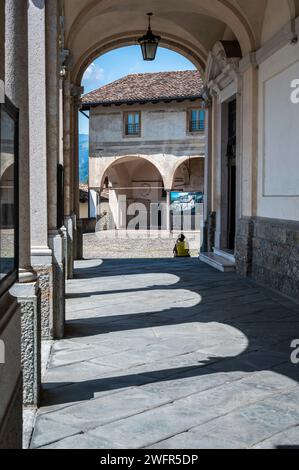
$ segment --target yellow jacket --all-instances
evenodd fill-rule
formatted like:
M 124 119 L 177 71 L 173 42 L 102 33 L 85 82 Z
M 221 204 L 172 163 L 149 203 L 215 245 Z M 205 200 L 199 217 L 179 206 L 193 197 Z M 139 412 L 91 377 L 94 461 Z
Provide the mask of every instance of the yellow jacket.
M 189 256 L 189 249 L 188 244 L 185 240 L 183 241 L 177 241 L 176 246 L 176 253 L 178 257 L 184 257 Z

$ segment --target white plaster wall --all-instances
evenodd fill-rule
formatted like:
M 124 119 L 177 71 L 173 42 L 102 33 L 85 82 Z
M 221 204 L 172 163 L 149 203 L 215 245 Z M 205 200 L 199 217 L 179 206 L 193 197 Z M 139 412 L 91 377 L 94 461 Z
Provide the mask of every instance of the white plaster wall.
M 299 44 L 285 46 L 260 65 L 259 74 L 258 152 L 258 199 L 257 216 L 291 220 L 299 220 L 299 130 L 298 126 L 299 120 L 299 104 L 291 103 L 291 81 L 299 78 Z
M 92 109 L 90 113 L 90 134 L 91 154 L 95 151 L 98 144 L 126 142 L 130 141 L 132 142 L 155 141 L 159 140 L 164 141 L 188 140 L 190 143 L 198 141 L 199 135 L 187 134 L 187 118 L 186 114 L 188 110 L 193 107 L 201 107 L 201 102 L 176 103 L 149 105 L 124 106 L 118 107 L 114 106 L 108 108 L 100 107 Z M 141 111 L 141 137 L 124 137 L 123 132 L 123 116 L 126 111 L 132 112 L 137 111 Z M 204 134 L 200 137 L 204 140 Z
M 187 112 L 190 107 L 201 107 L 200 101 L 197 103 L 175 103 L 152 105 L 147 105 L 136 107 L 125 106 L 105 108 L 99 107 L 91 111 L 90 120 L 90 148 L 89 171 L 91 188 L 101 188 L 103 181 L 103 177 L 111 165 L 124 157 L 135 156 L 143 158 L 154 164 L 161 175 L 166 189 L 171 189 L 174 175 L 178 165 L 191 156 L 200 158 L 205 156 L 205 132 L 191 134 L 187 133 Z M 123 137 L 123 113 L 127 111 L 141 111 L 141 119 L 142 133 L 141 137 Z
M 148 110 L 143 113 L 142 129 L 143 137 L 144 139 L 153 140 L 160 139 L 158 140 L 186 139 L 186 108 L 183 107 L 178 109 L 161 110 Z

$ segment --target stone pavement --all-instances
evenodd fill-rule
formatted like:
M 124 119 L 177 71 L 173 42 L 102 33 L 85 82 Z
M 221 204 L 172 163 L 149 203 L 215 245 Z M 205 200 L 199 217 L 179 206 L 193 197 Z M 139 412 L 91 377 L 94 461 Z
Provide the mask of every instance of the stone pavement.
M 67 283 L 67 337 L 54 343 L 44 383 L 43 405 L 38 413 L 31 443 L 31 448 L 95 448 L 99 449 L 124 448 L 196 448 L 269 448 L 299 446 L 299 367 L 291 363 L 291 341 L 299 336 L 298 305 L 248 280 L 238 278 L 234 273 L 222 274 L 192 258 L 187 260 L 169 259 L 119 259 L 87 260 L 76 263 L 75 279 Z
M 111 231 L 113 230 L 87 234 L 84 235 L 84 258 L 138 258 L 168 258 L 173 256 L 173 249 L 180 232 L 173 233 L 153 231 Z M 198 257 L 199 253 L 199 248 L 201 244 L 201 236 L 199 232 L 188 232 L 184 231 L 189 243 L 191 256 Z

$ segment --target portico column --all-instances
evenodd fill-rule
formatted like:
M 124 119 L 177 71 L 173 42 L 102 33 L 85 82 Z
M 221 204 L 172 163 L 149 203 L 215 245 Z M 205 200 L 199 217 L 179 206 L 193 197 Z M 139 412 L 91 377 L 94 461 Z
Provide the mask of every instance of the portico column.
M 221 237 L 223 237 L 222 228 L 222 209 L 221 205 L 222 199 L 221 189 L 222 167 L 221 163 L 223 159 L 222 153 L 226 147 L 222 143 L 222 105 L 217 94 L 213 94 L 212 114 L 212 178 L 211 201 L 213 210 L 215 214 L 215 226 L 214 247 L 210 248 L 222 248 Z
M 238 172 L 238 203 L 236 239 L 236 267 L 238 274 L 245 277 L 251 274 L 252 270 L 253 243 L 254 231 L 254 219 L 257 214 L 257 127 L 258 101 L 258 70 L 255 60 L 255 55 L 251 54 L 248 58 L 240 63 L 240 91 L 237 103 L 239 116 L 238 141 L 238 151 L 239 155 Z
M 71 137 L 73 142 L 72 146 L 73 150 L 72 167 L 72 178 L 73 189 L 72 193 L 73 201 L 73 210 L 74 232 L 74 258 L 78 260 L 78 259 L 82 259 L 83 247 L 83 234 L 81 228 L 80 220 L 79 201 L 79 139 L 79 116 L 78 118 L 80 100 L 83 88 L 79 86 L 73 85 L 72 88 L 72 106 L 73 110 L 72 115 L 72 135 Z
M 34 281 L 35 279 L 31 264 L 30 243 L 30 197 L 29 190 L 30 186 L 29 177 L 30 170 L 29 159 L 29 133 L 28 110 L 28 68 L 27 23 L 27 7 L 26 2 L 22 2 L 22 6 L 11 0 L 6 0 L 6 44 L 5 48 L 6 56 L 6 76 L 5 81 L 6 89 L 6 93 L 16 107 L 19 108 L 19 140 L 20 144 L 19 153 L 19 172 L 20 176 L 19 183 L 20 208 L 19 221 L 20 236 L 19 237 L 19 266 L 20 270 L 19 277 L 21 282 L 27 282 Z
M 30 79 L 29 84 L 29 125 L 30 147 L 30 191 L 31 213 L 31 249 L 32 263 L 39 276 L 41 291 L 42 308 L 41 312 L 42 328 L 42 338 L 47 339 L 53 338 L 53 282 L 52 253 L 48 244 L 48 192 L 47 169 L 47 105 L 46 98 L 47 94 L 46 57 L 46 23 L 45 0 L 28 0 L 28 67 Z
M 0 0 L 0 80 L 2 84 L 4 84 L 5 74 L 5 51 L 4 47 L 5 37 L 5 0 Z M 0 94 L 2 93 L 3 95 L 3 90 L 0 89 Z M 0 97 L 1 99 L 1 94 Z
M 72 145 L 71 137 L 72 129 L 71 123 L 72 121 L 72 108 L 71 103 L 72 99 L 71 94 L 71 84 L 69 80 L 64 80 L 64 105 L 63 116 L 64 118 L 63 139 L 64 169 L 64 209 L 65 219 L 64 223 L 66 230 L 66 276 L 69 280 L 73 278 L 74 259 L 74 223 L 72 201 L 73 203 L 72 194 Z
M 77 221 L 79 214 L 79 183 L 78 160 L 78 144 L 76 140 L 78 137 L 78 100 L 83 89 L 72 83 L 67 79 L 64 83 L 64 162 L 65 176 L 64 180 L 65 186 L 65 225 L 67 233 L 67 253 L 66 268 L 67 278 L 71 279 L 73 275 L 74 260 L 79 256 L 82 250 L 82 241 L 77 231 Z M 77 251 L 78 242 L 79 240 L 79 246 Z
M 171 191 L 172 190 L 168 189 L 166 191 L 166 228 L 167 232 L 170 232 L 171 230 Z
M 212 180 L 213 182 L 212 173 L 212 98 L 208 98 L 206 102 L 205 121 L 205 132 L 206 138 L 205 151 L 204 194 L 204 215 L 203 240 L 201 248 L 201 252 L 211 252 L 213 248 L 214 244 L 215 228 L 214 223 L 212 199 Z
M 19 306 L 16 299 L 7 292 L 0 296 L 0 339 L 6 341 L 0 345 L 0 353 L 5 353 L 6 357 L 9 357 L 5 364 L 1 364 L 0 369 L 1 398 L 0 401 L 0 449 L 22 449 L 22 384 L 21 361 L 20 345 L 21 341 L 21 327 Z M 0 101 L 4 103 L 5 58 L 5 0 L 0 0 Z
M 64 235 L 61 226 L 63 222 L 58 215 L 58 205 L 63 202 L 58 200 L 58 165 L 60 162 L 60 95 L 60 77 L 59 79 L 60 65 L 59 32 L 59 19 L 58 2 L 54 0 L 46 2 L 46 47 L 47 99 L 46 103 L 47 109 L 47 144 L 48 196 L 48 224 L 49 228 L 48 237 L 48 242 L 53 254 L 53 337 L 60 340 L 64 335 L 65 311 L 65 267 L 64 244 Z
M 5 79 L 7 95 L 19 110 L 19 249 L 19 284 L 14 286 L 11 292 L 17 299 L 21 307 L 22 337 L 23 396 L 24 404 L 34 406 L 38 405 L 40 388 L 40 371 L 41 337 L 40 294 L 36 280 L 36 275 L 31 266 L 30 243 L 30 199 L 29 195 L 30 181 L 29 136 L 28 79 L 27 3 L 23 1 L 6 0 L 6 9 L 5 13 L 6 29 L 5 37 L 6 69 Z

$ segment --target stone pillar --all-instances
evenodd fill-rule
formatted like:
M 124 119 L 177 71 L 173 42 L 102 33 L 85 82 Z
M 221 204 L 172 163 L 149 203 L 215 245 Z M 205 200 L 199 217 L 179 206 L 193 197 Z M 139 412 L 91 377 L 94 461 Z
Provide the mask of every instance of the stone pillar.
M 254 54 L 249 56 L 249 61 L 240 62 L 240 72 L 242 76 L 242 80 L 240 80 L 242 87 L 239 97 L 240 132 L 239 145 L 240 149 L 239 176 L 239 206 L 236 237 L 236 267 L 238 274 L 245 277 L 252 274 L 253 251 L 254 225 L 254 220 L 257 214 L 257 131 L 258 97 L 258 69 L 254 62 L 255 59 Z
M 64 241 L 63 233 L 60 226 L 62 221 L 58 221 L 58 204 L 62 204 L 58 199 L 58 165 L 60 162 L 60 115 L 60 95 L 59 86 L 60 82 L 59 75 L 60 64 L 59 49 L 59 18 L 58 5 L 55 0 L 51 0 L 46 3 L 46 46 L 47 58 L 46 62 L 47 82 L 47 157 L 48 189 L 48 224 L 49 228 L 48 237 L 48 243 L 53 255 L 53 324 L 53 337 L 60 340 L 64 334 L 65 312 L 65 262 L 63 245 Z
M 213 210 L 216 214 L 215 223 L 215 248 L 222 248 L 222 240 L 225 239 L 225 222 L 223 219 L 223 215 L 225 211 L 222 203 L 223 199 L 222 194 L 222 181 L 223 179 L 222 174 L 224 163 L 224 161 L 222 153 L 226 150 L 225 145 L 223 145 L 223 130 L 225 127 L 225 121 L 223 118 L 223 106 L 219 100 L 218 96 L 213 96 L 212 136 L 213 134 L 212 150 L 212 193 L 211 197 Z
M 99 210 L 98 212 L 100 201 L 100 196 L 98 192 L 92 189 L 89 192 L 89 218 L 93 218 L 97 219 L 99 214 Z
M 0 78 L 1 84 L 0 82 L 0 87 L 2 86 L 1 83 L 4 84 L 5 76 L 5 50 L 4 46 L 5 40 L 5 0 L 0 0 Z M 0 95 L 4 91 L 0 89 Z
M 36 275 L 31 266 L 30 241 L 30 200 L 29 196 L 30 178 L 28 103 L 28 69 L 27 14 L 27 2 L 15 2 L 15 0 L 6 0 L 6 31 L 5 35 L 6 41 L 5 46 L 6 58 L 6 93 L 13 103 L 20 110 L 19 121 L 19 256 L 19 284 L 15 285 L 11 292 L 18 300 L 21 307 L 22 327 L 22 362 L 24 382 L 24 404 L 35 406 L 38 404 L 40 388 L 40 352 L 41 348 L 40 315 L 41 306 L 38 286 L 36 280 Z
M 62 77 L 59 80 L 59 149 L 58 162 L 64 173 L 64 81 Z M 63 243 L 62 247 L 63 249 L 64 271 L 64 281 L 67 276 L 67 229 L 66 231 L 64 216 L 62 221 L 60 221 L 64 224 L 60 227 L 60 231 L 62 235 L 62 239 Z M 60 194 L 61 200 L 57 201 L 59 205 L 63 208 L 63 216 L 65 212 L 64 203 L 64 181 L 62 183 L 63 189 Z M 62 179 L 64 180 L 64 177 Z
M 79 119 L 78 115 L 79 111 L 79 104 L 83 88 L 73 84 L 71 89 L 72 101 L 72 132 L 71 136 L 72 144 L 72 184 L 73 188 L 72 193 L 73 202 L 72 200 L 74 229 L 74 259 L 82 259 L 83 245 L 83 241 L 82 232 L 79 227 L 80 223 L 79 187 Z
M 0 411 L 0 449 L 22 449 L 22 383 L 21 360 L 21 317 L 20 308 L 16 299 L 7 293 L 0 296 L 0 377 L 1 390 Z M 0 99 L 4 100 L 5 62 L 5 0 L 0 0 Z
M 67 278 L 71 279 L 73 275 L 74 260 L 78 258 L 82 252 L 82 245 L 83 241 L 81 235 L 81 231 L 77 229 L 77 221 L 79 218 L 79 179 L 78 156 L 78 101 L 82 92 L 82 88 L 71 83 L 69 79 L 64 82 L 64 149 L 65 189 L 65 225 L 67 233 L 67 259 L 66 264 Z
M 79 200 L 79 155 L 79 129 L 78 112 L 79 114 L 78 102 L 80 98 L 80 89 L 73 87 L 73 95 L 75 95 L 73 98 L 73 136 L 73 149 L 74 147 L 73 156 L 73 212 L 76 217 L 76 221 L 78 221 L 80 217 L 80 213 L 79 209 L 80 205 Z M 80 246 L 82 243 L 79 234 L 77 234 L 76 241 L 76 259 L 78 259 L 77 254 L 77 250 L 82 251 Z
M 30 147 L 30 191 L 31 213 L 31 257 L 33 265 L 38 274 L 41 291 L 41 314 L 42 338 L 47 339 L 53 338 L 53 281 L 52 252 L 48 245 L 48 192 L 47 169 L 47 114 L 46 87 L 47 83 L 46 68 L 46 41 L 45 0 L 34 1 L 28 0 L 28 46 L 29 50 L 28 61 L 28 69 L 30 78 L 29 85 L 29 125 Z
M 65 221 L 64 223 L 66 231 L 66 275 L 67 279 L 72 279 L 74 270 L 74 227 L 72 214 L 73 210 L 72 203 L 72 155 L 71 138 L 72 128 L 71 124 L 72 120 L 72 108 L 71 103 L 72 99 L 71 94 L 71 85 L 68 79 L 64 81 L 64 120 L 63 141 L 64 145 L 63 149 L 64 157 L 64 205 Z
M 49 245 L 53 253 L 53 328 L 52 335 L 54 339 L 61 339 L 64 337 L 65 317 L 65 259 L 64 238 L 64 234 L 62 230 L 49 231 Z
M 5 46 L 6 58 L 6 75 L 5 79 L 6 93 L 16 107 L 19 108 L 19 140 L 20 144 L 19 151 L 19 200 L 20 204 L 19 225 L 20 232 L 19 241 L 19 256 L 20 280 L 25 282 L 34 280 L 34 274 L 31 266 L 30 243 L 30 188 L 29 139 L 28 106 L 28 63 L 27 59 L 28 55 L 27 39 L 27 6 L 25 1 L 21 6 L 17 5 L 15 1 L 9 0 L 6 3 L 6 42 Z
M 171 231 L 171 191 L 172 190 L 168 189 L 166 191 L 166 231 L 169 232 Z
M 214 242 L 215 231 L 215 227 L 212 222 L 213 218 L 212 217 L 213 212 L 212 209 L 212 103 L 208 100 L 206 105 L 205 120 L 205 132 L 206 136 L 205 161 L 205 172 L 204 176 L 205 180 L 204 185 L 204 222 L 203 233 L 202 237 L 203 241 L 201 249 L 202 252 L 210 252 L 213 250 Z
M 66 278 L 68 279 L 72 279 L 74 274 L 74 232 L 73 219 L 71 215 L 67 215 L 65 218 L 64 227 L 65 225 L 65 229 L 66 263 Z

